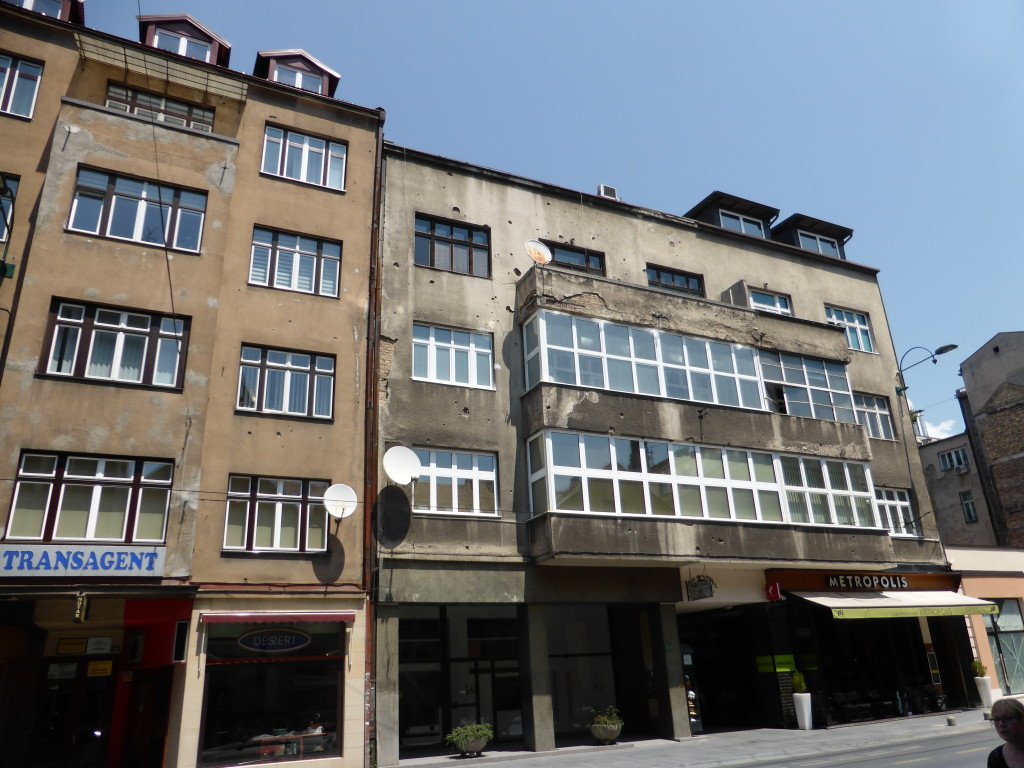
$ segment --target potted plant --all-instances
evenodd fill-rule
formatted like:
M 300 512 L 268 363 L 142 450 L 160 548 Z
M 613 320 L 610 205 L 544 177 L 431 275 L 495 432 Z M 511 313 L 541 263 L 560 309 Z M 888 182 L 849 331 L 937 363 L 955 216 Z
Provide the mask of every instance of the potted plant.
M 445 736 L 444 741 L 446 745 L 454 747 L 464 756 L 473 754 L 480 755 L 489 741 L 493 739 L 494 735 L 492 726 L 488 723 L 469 723 L 455 728 Z
M 991 708 L 994 698 L 991 683 L 991 679 L 987 674 L 987 667 L 982 663 L 980 659 L 976 658 L 971 662 L 971 667 L 982 704 L 986 708 Z
M 602 709 L 594 709 L 588 725 L 591 734 L 599 743 L 605 745 L 613 743 L 621 733 L 624 723 L 616 707 L 610 705 Z
M 811 694 L 807 690 L 807 686 L 804 674 L 797 669 L 794 669 L 791 675 L 791 681 L 794 705 L 799 729 L 804 730 L 810 730 L 812 726 Z

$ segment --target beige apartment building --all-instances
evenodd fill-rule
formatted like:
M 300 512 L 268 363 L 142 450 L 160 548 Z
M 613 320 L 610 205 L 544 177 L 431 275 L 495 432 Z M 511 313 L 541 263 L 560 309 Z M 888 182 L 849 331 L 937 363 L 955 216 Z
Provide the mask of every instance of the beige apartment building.
M 299 48 L 260 52 L 250 75 L 230 68 L 230 43 L 186 15 L 140 17 L 138 43 L 85 28 L 82 1 L 21 0 L 0 5 L 0 169 L 3 179 L 4 249 L 13 274 L 0 284 L 0 722 L 5 763 L 42 766 L 204 766 L 305 759 L 313 766 L 364 765 L 368 603 L 364 567 L 367 395 L 376 195 L 384 114 L 335 99 L 339 74 Z M 355 500 L 325 508 L 325 492 L 338 483 L 353 488 Z

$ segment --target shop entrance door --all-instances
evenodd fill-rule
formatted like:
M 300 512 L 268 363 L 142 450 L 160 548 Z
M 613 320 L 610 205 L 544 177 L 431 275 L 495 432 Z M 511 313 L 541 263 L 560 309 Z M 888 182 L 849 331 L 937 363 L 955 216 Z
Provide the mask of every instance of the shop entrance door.
M 159 668 L 134 671 L 128 716 L 126 725 L 122 768 L 145 768 L 162 764 L 169 709 L 172 678 L 172 667 Z
M 46 660 L 43 665 L 45 678 L 42 682 L 43 689 L 29 753 L 33 758 L 31 764 L 36 768 L 104 768 L 106 761 L 115 678 L 112 672 L 112 660 L 90 657 L 67 661 Z

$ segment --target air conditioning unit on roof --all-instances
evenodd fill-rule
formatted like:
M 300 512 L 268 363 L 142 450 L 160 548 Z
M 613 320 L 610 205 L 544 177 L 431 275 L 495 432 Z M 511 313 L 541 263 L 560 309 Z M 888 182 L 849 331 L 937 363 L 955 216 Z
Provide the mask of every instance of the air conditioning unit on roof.
M 617 192 L 616 188 L 608 185 L 600 184 L 598 187 L 597 195 L 601 197 L 617 201 L 621 200 Z

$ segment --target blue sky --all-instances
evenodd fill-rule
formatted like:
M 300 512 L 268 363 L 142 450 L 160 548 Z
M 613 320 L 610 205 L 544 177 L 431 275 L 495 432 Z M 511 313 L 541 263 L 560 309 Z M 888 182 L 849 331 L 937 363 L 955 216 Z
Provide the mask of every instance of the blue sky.
M 848 259 L 877 267 L 898 356 L 911 347 L 958 343 L 959 349 L 908 372 L 909 396 L 936 436 L 964 429 L 953 392 L 961 385 L 958 364 L 999 331 L 1024 330 L 1020 316 L 1021 246 L 1001 233 L 1019 230 L 1024 197 L 1024 4 L 1010 0 L 980 3 L 934 0 L 831 2 L 711 2 L 591 0 L 379 2 L 227 0 L 138 0 L 143 14 L 188 12 L 232 43 L 232 67 L 250 73 L 258 49 L 303 48 L 343 75 L 338 97 L 366 106 L 387 108 L 386 137 L 400 144 L 592 193 L 600 182 L 615 185 L 627 202 L 681 214 L 716 188 L 782 209 L 781 219 L 796 211 L 851 227 Z M 137 0 L 86 0 L 86 25 L 124 37 L 137 38 Z M 924 355 L 911 352 L 908 365 Z

